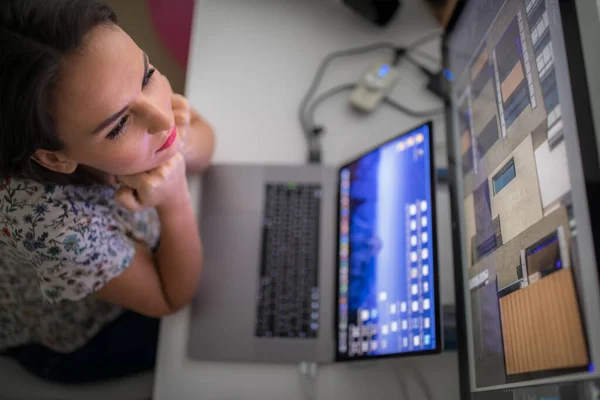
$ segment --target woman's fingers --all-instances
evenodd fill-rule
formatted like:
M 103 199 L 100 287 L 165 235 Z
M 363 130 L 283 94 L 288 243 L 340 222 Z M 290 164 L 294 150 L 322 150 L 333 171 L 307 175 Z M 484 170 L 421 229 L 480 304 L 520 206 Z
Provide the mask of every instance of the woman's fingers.
M 130 187 L 125 186 L 121 186 L 116 192 L 115 197 L 116 201 L 124 207 L 129 210 L 133 212 L 137 212 L 142 210 L 143 206 L 139 202 L 135 194 L 135 190 Z

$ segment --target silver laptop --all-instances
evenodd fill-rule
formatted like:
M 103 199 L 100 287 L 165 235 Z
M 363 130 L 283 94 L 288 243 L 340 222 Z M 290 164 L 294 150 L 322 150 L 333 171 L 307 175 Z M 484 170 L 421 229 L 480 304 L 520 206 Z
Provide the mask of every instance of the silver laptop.
M 202 360 L 283 363 L 313 361 L 321 363 L 440 352 L 442 343 L 436 256 L 433 144 L 432 123 L 426 123 L 383 144 L 338 168 L 312 165 L 295 166 L 224 165 L 211 167 L 204 176 L 202 187 L 200 224 L 204 248 L 204 266 L 200 287 L 193 304 L 188 350 L 191 358 Z

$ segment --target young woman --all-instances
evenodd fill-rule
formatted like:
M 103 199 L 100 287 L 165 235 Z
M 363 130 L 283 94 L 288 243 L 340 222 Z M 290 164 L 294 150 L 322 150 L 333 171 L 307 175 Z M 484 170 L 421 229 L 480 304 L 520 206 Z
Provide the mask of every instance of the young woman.
M 171 313 L 192 301 L 199 280 L 202 263 L 202 248 L 186 181 L 186 170 L 201 171 L 209 164 L 214 146 L 213 132 L 182 96 L 173 94 L 169 81 L 153 67 L 147 56 L 118 25 L 114 11 L 96 0 L 4 0 L 0 1 L 0 212 L 0 352 L 19 361 L 26 369 L 43 378 L 63 382 L 82 382 L 113 378 L 153 368 L 158 330 L 158 318 Z

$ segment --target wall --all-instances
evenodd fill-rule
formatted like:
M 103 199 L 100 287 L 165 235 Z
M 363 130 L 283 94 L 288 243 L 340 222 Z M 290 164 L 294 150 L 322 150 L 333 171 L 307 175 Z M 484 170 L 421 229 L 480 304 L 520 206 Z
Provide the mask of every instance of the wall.
M 177 0 L 179 7 L 175 9 L 168 15 L 163 15 L 163 19 L 159 21 L 153 13 L 152 7 L 165 6 L 166 0 L 105 0 L 114 9 L 117 14 L 119 24 L 148 55 L 151 63 L 163 74 L 169 79 L 174 91 L 183 93 L 185 86 L 185 69 L 176 56 L 183 50 L 164 39 L 170 36 L 160 35 L 164 31 L 165 21 L 169 25 L 168 18 L 180 18 L 180 12 L 193 8 L 193 4 L 190 4 L 190 0 Z M 189 34 L 186 28 L 190 25 L 191 21 L 183 20 L 177 30 L 182 32 L 180 41 L 188 44 Z
M 531 136 L 528 136 L 492 173 L 489 180 L 491 205 L 492 209 L 492 219 L 499 215 L 503 242 L 506 243 L 542 218 L 542 209 Z M 498 193 L 494 195 L 493 184 L 493 177 L 511 158 L 514 159 L 516 177 Z

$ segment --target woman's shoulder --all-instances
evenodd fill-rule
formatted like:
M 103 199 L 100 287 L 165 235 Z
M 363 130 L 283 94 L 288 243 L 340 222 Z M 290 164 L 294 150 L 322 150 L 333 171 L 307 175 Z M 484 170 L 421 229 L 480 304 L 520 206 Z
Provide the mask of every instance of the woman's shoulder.
M 115 201 L 114 198 L 115 188 L 109 185 L 88 185 L 90 186 L 43 184 L 29 179 L 0 177 L 0 214 L 16 214 L 25 212 L 46 213 L 53 209 L 64 210 L 74 215 L 102 213 L 107 212 L 107 208 L 111 208 Z
M 97 217 L 109 217 L 112 211 L 114 200 L 114 189 L 106 185 L 99 185 L 87 187 L 81 186 L 65 186 L 49 184 L 43 184 L 29 179 L 13 178 L 0 178 L 0 229 L 4 235 L 10 237 L 15 240 L 29 233 L 43 231 L 42 235 L 51 235 Z
M 152 247 L 157 242 L 160 231 L 160 226 L 154 209 L 138 213 L 130 213 L 115 202 L 115 186 L 97 184 L 88 186 L 44 184 L 31 180 L 16 178 L 0 178 L 0 234 L 28 252 L 35 251 L 49 241 L 69 243 L 73 240 L 87 241 L 99 237 L 124 235 L 147 243 Z

